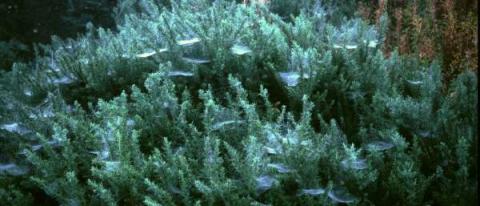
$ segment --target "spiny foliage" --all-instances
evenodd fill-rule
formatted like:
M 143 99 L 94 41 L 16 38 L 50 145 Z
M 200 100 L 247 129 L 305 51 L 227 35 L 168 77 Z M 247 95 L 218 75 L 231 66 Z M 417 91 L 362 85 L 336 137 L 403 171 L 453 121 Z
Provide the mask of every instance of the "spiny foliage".
M 1 114 L 2 162 L 0 169 L 0 198 L 8 205 L 44 204 L 75 205 L 251 205 L 333 205 L 339 203 L 393 205 L 466 205 L 477 200 L 476 160 L 477 128 L 477 75 L 467 72 L 462 74 L 443 93 L 441 67 L 436 63 L 428 65 L 414 58 L 399 56 L 397 52 L 386 58 L 380 49 L 385 34 L 357 18 L 332 24 L 340 18 L 327 17 L 328 8 L 319 6 L 293 14 L 291 20 L 284 20 L 264 5 L 202 0 L 171 2 L 165 7 L 155 1 L 141 1 L 142 14 L 131 10 L 116 32 L 92 28 L 86 35 L 74 40 L 55 39 L 32 64 L 18 64 L 1 78 Z

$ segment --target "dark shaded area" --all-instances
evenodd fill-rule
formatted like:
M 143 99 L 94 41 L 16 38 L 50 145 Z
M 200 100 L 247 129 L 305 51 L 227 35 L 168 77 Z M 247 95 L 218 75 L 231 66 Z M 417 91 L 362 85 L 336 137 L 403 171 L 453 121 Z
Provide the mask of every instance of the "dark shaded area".
M 116 0 L 17 0 L 1 0 L 0 5 L 0 70 L 9 70 L 14 61 L 28 61 L 34 56 L 33 43 L 49 43 L 52 35 L 56 35 L 62 38 L 75 37 L 77 34 L 85 31 L 85 26 L 88 22 L 92 22 L 96 26 L 111 28 L 115 25 L 114 19 L 112 17 L 112 10 L 116 4 Z

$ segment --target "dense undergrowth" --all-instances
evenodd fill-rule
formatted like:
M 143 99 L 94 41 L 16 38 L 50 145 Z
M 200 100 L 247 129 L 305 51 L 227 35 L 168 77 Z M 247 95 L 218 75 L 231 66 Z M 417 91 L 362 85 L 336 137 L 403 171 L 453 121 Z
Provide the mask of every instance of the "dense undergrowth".
M 125 7 L 126 16 L 120 22 L 115 32 L 90 26 L 86 34 L 74 40 L 54 38 L 50 45 L 42 46 L 38 56 L 32 63 L 17 63 L 1 77 L 0 138 L 0 201 L 6 205 L 330 205 L 346 203 L 356 205 L 469 205 L 477 203 L 477 111 L 477 74 L 467 70 L 461 73 L 444 88 L 442 63 L 426 61 L 412 55 L 404 56 L 395 51 L 386 56 L 383 49 L 389 26 L 386 14 L 375 26 L 348 14 L 349 2 L 324 1 L 322 5 L 315 1 L 300 1 L 288 7 L 277 6 L 291 1 L 271 1 L 266 5 L 252 3 L 245 5 L 239 2 L 199 0 L 167 1 L 145 0 Z

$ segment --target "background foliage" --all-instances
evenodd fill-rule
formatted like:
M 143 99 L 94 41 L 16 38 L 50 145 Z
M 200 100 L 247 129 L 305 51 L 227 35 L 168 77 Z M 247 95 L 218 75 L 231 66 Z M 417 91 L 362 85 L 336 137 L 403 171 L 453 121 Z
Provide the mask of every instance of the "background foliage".
M 364 18 L 377 23 L 381 14 L 388 13 L 391 22 L 384 50 L 388 52 L 398 47 L 401 54 L 413 54 L 427 61 L 436 58 L 441 59 L 444 66 L 443 72 L 445 81 L 448 82 L 452 80 L 462 71 L 469 70 L 476 72 L 478 69 L 477 55 L 478 57 L 478 1 L 474 0 L 462 0 L 458 1 L 448 0 L 418 0 L 412 1 L 390 0 L 382 0 L 373 2 L 360 2 L 360 7 L 359 11 Z
M 116 25 L 112 16 L 112 11 L 116 4 L 116 0 L 44 0 L 40 1 L 34 0 L 1 0 L 0 5 L 0 43 L 0 70 L 10 70 L 13 63 L 17 61 L 30 61 L 35 55 L 34 44 L 44 43 L 49 43 L 53 34 L 65 38 L 69 37 L 73 38 L 85 31 L 85 24 L 89 22 L 93 22 L 98 26 L 113 28 Z

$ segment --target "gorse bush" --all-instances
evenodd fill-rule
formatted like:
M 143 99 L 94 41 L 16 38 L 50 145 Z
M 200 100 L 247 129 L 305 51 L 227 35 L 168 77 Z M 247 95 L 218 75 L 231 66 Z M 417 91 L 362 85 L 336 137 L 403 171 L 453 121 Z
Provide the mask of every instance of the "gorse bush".
M 442 90 L 442 66 L 438 63 L 427 64 L 416 58 L 402 56 L 394 52 L 386 58 L 381 49 L 386 32 L 357 18 L 340 18 L 344 14 L 331 12 L 341 6 L 323 6 L 317 2 L 307 9 L 300 3 L 291 8 L 298 11 L 277 11 L 275 1 L 265 4 L 242 4 L 226 1 L 190 0 L 165 2 L 145 0 L 136 3 L 137 8 L 118 10 L 127 14 L 115 32 L 91 27 L 85 35 L 73 40 L 54 39 L 51 45 L 43 47 L 32 64 L 15 64 L 11 71 L 1 76 L 1 130 L 0 198 L 5 205 L 290 205 L 333 205 L 342 203 L 364 205 L 467 205 L 477 202 L 477 82 L 476 74 L 469 72 L 461 73 L 446 90 Z M 290 14 L 287 20 L 283 12 Z

